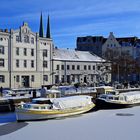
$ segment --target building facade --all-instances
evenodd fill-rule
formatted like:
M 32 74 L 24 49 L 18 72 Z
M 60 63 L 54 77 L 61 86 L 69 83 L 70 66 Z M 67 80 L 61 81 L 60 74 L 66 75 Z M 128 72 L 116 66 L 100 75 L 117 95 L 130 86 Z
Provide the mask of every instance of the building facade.
M 110 63 L 109 63 L 97 56 L 88 52 L 83 52 L 72 50 L 74 51 L 67 50 L 63 50 L 54 48 L 53 41 L 51 38 L 49 16 L 48 17 L 47 30 L 46 35 L 44 38 L 43 23 L 42 13 L 40 19 L 40 24 L 39 33 L 34 33 L 30 28 L 27 23 L 24 22 L 22 26 L 21 26 L 16 30 L 0 30 L 0 87 L 7 88 L 18 88 L 29 87 L 38 88 L 44 85 L 49 85 L 65 83 L 76 83 L 80 82 L 87 83 L 98 83 L 96 82 L 104 81 L 108 83 L 111 82 Z
M 96 36 L 78 37 L 77 40 L 77 46 L 76 50 L 83 51 L 89 51 L 96 54 L 101 57 L 112 62 L 112 81 L 117 81 L 121 82 L 126 81 L 140 81 L 140 62 L 139 64 L 140 56 L 140 39 L 134 36 L 135 37 L 128 37 L 116 38 L 113 33 L 114 32 L 110 32 L 110 34 L 108 38 L 105 38 L 101 36 Z
M 102 56 L 103 58 L 111 61 L 112 62 L 112 66 L 114 66 L 114 68 L 112 68 L 112 70 L 115 69 L 112 74 L 113 81 L 117 81 L 121 82 L 126 81 L 139 81 L 140 79 L 140 66 L 139 62 L 140 52 L 140 41 L 137 37 L 133 37 L 115 38 L 115 37 L 112 32 L 111 32 L 105 43 L 103 44 L 102 51 Z
M 23 24 L 19 29 L 15 30 L 10 30 L 8 33 L 8 30 L 0 31 L 0 86 L 5 87 L 15 88 L 28 87 L 39 87 L 42 85 L 48 85 L 52 83 L 50 76 L 51 70 L 51 64 L 53 43 L 52 39 L 48 37 L 44 37 L 37 33 L 32 32 L 27 23 L 23 23 Z
M 60 49 L 56 48 L 54 49 L 53 62 L 53 79 L 54 83 L 84 83 L 91 84 L 96 86 L 99 82 L 110 83 L 111 81 L 111 63 L 108 62 L 101 58 L 96 55 L 91 54 L 90 52 L 80 51 L 71 50 L 65 49 Z

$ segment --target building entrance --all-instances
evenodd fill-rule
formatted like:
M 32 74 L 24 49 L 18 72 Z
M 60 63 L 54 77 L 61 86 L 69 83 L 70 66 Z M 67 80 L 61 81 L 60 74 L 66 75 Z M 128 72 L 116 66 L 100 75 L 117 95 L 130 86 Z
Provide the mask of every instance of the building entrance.
M 29 79 L 31 78 L 28 76 L 22 76 L 22 83 L 23 87 L 30 87 L 30 83 L 29 85 L 30 81 Z

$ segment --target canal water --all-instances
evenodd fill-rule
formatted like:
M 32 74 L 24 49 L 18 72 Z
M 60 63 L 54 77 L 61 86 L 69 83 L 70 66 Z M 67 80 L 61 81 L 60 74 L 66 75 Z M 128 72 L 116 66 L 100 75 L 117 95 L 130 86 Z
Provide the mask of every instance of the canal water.
M 27 140 L 31 139 L 36 140 L 45 140 L 43 139 L 50 140 L 92 140 L 90 139 L 97 140 L 139 140 L 140 136 L 139 129 L 140 131 L 140 105 L 135 107 L 122 109 L 102 110 L 95 111 L 80 115 L 65 118 L 39 121 L 32 121 L 17 123 L 15 113 L 8 113 L 0 114 L 0 140 Z

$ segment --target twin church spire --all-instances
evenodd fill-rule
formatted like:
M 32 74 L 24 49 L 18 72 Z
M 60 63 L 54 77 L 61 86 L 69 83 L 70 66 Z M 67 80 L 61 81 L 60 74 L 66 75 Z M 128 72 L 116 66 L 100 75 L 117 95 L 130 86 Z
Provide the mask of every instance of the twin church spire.
M 44 37 L 44 33 L 43 24 L 42 12 L 40 18 L 40 24 L 39 33 L 39 37 Z M 49 15 L 48 15 L 47 28 L 46 34 L 46 38 L 51 38 L 50 29 L 50 22 Z

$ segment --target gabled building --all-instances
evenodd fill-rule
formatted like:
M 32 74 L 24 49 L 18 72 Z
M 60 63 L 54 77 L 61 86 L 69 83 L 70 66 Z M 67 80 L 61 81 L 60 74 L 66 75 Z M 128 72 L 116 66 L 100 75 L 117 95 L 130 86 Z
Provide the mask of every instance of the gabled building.
M 103 44 L 102 51 L 102 56 L 103 58 L 111 61 L 113 65 L 111 66 L 115 67 L 111 69 L 114 70 L 112 74 L 113 82 L 114 80 L 121 81 L 139 81 L 140 79 L 139 72 L 140 74 L 140 66 L 138 63 L 138 59 L 140 56 L 140 42 L 138 38 L 136 37 L 131 37 L 115 38 L 115 37 L 112 32 L 111 32 L 105 43 Z
M 11 29 L 8 33 L 8 30 L 2 31 L 1 29 L 0 34 L 0 86 L 5 87 L 17 88 L 26 87 L 39 87 L 42 85 L 48 85 L 52 83 L 50 76 L 51 70 L 51 65 L 53 42 L 49 35 L 47 38 L 43 36 L 43 22 L 42 15 L 41 13 L 40 24 L 40 29 L 39 34 L 37 33 L 32 32 L 30 28 L 27 23 L 24 22 L 22 26 L 18 29 L 17 30 L 13 30 Z M 48 31 L 50 35 L 50 29 L 48 29 Z M 50 27 L 48 23 L 47 28 Z

